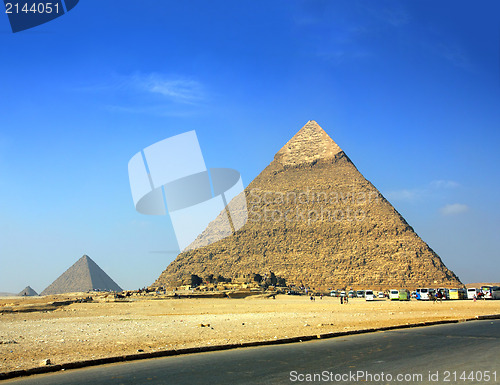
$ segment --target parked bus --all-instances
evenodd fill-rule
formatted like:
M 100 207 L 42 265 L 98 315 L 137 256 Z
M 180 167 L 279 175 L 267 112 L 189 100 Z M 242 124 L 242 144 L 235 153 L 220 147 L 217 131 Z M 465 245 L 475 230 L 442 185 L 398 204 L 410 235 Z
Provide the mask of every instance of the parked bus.
M 462 288 L 451 288 L 453 289 L 449 289 L 449 299 L 454 300 L 465 299 L 467 298 L 467 294 L 466 291 Z
M 416 291 L 416 299 L 419 300 L 429 300 L 429 294 L 431 289 L 427 288 L 417 288 Z
M 500 292 L 499 294 L 500 288 L 497 286 L 482 286 L 481 289 L 483 296 L 484 299 L 499 299 Z
M 475 288 L 467 288 L 467 299 L 472 299 L 476 296 L 477 299 L 477 294 L 479 293 L 479 289 Z
M 401 301 L 409 301 L 410 299 L 410 295 L 409 291 L 405 289 L 400 289 L 398 295 L 398 299 Z

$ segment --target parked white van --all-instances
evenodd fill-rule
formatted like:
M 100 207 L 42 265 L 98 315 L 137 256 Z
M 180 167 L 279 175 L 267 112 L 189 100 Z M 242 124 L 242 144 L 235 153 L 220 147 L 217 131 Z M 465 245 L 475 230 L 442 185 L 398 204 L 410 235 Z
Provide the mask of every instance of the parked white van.
M 399 290 L 393 289 L 389 291 L 389 299 L 392 300 L 399 300 Z
M 429 293 L 433 292 L 433 289 L 425 288 L 417 288 L 416 291 L 416 299 L 419 300 L 429 300 Z
M 374 294 L 372 290 L 366 290 L 365 293 L 365 300 L 368 301 L 373 301 L 374 299 Z

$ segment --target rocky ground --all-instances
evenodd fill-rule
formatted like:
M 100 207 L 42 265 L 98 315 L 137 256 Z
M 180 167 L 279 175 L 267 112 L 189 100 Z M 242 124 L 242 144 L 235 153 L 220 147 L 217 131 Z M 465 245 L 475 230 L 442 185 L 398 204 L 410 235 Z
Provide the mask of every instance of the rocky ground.
M 97 358 L 162 350 L 266 340 L 325 333 L 447 319 L 465 319 L 479 315 L 500 314 L 500 301 L 445 301 L 438 303 L 412 301 L 408 302 L 381 300 L 367 302 L 363 299 L 351 299 L 348 304 L 341 305 L 338 298 L 326 297 L 312 301 L 307 297 L 279 295 L 275 298 L 251 297 L 243 299 L 205 299 L 183 298 L 153 299 L 149 297 L 135 298 L 127 302 L 101 302 L 75 303 L 68 305 L 53 305 L 54 298 L 43 297 L 35 299 L 23 298 L 0 299 L 0 373 L 40 366 L 43 360 L 50 359 L 51 365 Z M 29 312 L 14 312 L 10 310 L 32 307 Z

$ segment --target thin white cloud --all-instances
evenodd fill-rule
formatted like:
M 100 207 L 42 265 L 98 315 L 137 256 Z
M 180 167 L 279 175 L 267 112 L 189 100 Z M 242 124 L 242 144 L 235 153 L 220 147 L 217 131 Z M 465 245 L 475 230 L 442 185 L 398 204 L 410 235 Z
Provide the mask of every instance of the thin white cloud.
M 307 51 L 332 64 L 337 65 L 346 62 L 364 60 L 373 56 L 373 48 L 366 42 L 373 32 L 373 27 L 370 22 L 368 28 L 363 20 L 367 18 L 371 21 L 375 18 L 367 12 L 361 11 L 363 21 L 356 18 L 342 10 L 332 2 L 327 1 L 321 2 L 307 2 L 300 3 L 293 16 L 296 27 L 301 30 L 302 34 L 310 37 L 307 47 Z M 320 29 L 321 39 L 317 39 L 318 33 Z
M 448 204 L 441 208 L 440 211 L 441 214 L 446 216 L 460 214 L 469 211 L 469 206 L 468 206 L 464 204 L 456 203 L 454 204 Z
M 353 50 L 345 49 L 338 49 L 340 50 L 323 51 L 319 51 L 316 53 L 319 57 L 328 61 L 334 64 L 339 64 L 346 61 L 350 60 L 359 59 L 363 59 L 373 56 L 369 51 L 365 51 L 352 49 Z
M 412 202 L 417 200 L 426 194 L 424 190 L 412 189 L 401 189 L 403 190 L 399 190 L 391 191 L 385 194 L 388 199 L 390 200 L 399 201 L 403 201 Z
M 461 185 L 457 182 L 452 180 L 437 180 L 430 182 L 430 186 L 435 189 L 441 189 L 456 188 L 460 186 Z
M 182 117 L 200 113 L 207 101 L 205 87 L 201 82 L 185 76 L 169 75 L 158 73 L 143 73 L 137 72 L 129 75 L 111 75 L 107 81 L 100 84 L 92 84 L 76 88 L 81 91 L 97 93 L 107 101 L 100 104 L 103 108 L 114 112 Z
M 433 31 L 429 38 L 420 41 L 420 44 L 423 50 L 425 50 L 427 54 L 437 57 L 453 66 L 467 70 L 472 70 L 472 62 L 467 52 L 461 43 L 454 41 L 450 38 L 437 31 Z
M 455 66 L 466 69 L 470 68 L 470 61 L 463 49 L 458 43 L 442 43 L 437 45 L 436 50 L 437 54 Z
M 194 112 L 188 108 L 189 109 L 185 109 L 173 108 L 172 105 L 166 105 L 144 106 L 130 106 L 110 105 L 106 105 L 104 108 L 108 110 L 108 111 L 126 113 L 137 114 L 145 114 L 161 116 L 176 117 L 184 117 L 193 115 Z
M 203 92 L 203 88 L 200 82 L 190 79 L 179 77 L 169 77 L 155 73 L 146 75 L 138 74 L 132 76 L 130 80 L 132 85 L 144 91 L 163 96 L 172 101 L 180 103 L 186 103 L 190 104 L 199 102 L 204 99 Z
M 125 96 L 129 100 L 135 100 L 140 101 L 149 96 L 149 102 L 153 96 L 157 102 L 164 102 L 180 104 L 199 104 L 206 100 L 205 89 L 202 83 L 194 79 L 183 76 L 170 76 L 158 73 L 136 73 L 124 76 L 122 75 L 112 75 L 106 82 L 75 87 L 76 90 L 87 92 L 95 92 L 112 94 L 114 92 L 121 96 Z
M 402 9 L 386 9 L 384 12 L 383 19 L 388 23 L 394 27 L 400 27 L 409 24 L 410 20 L 411 19 L 409 14 L 406 10 Z
M 363 3 L 362 8 L 369 14 L 374 18 L 379 21 L 393 27 L 401 27 L 409 24 L 411 19 L 410 14 L 405 8 L 403 4 L 393 3 L 384 7 L 381 7 L 381 4 L 370 4 L 369 2 Z
M 458 187 L 461 185 L 457 182 L 452 180 L 436 180 L 432 181 L 426 186 L 420 188 L 406 189 L 397 190 L 391 191 L 385 194 L 389 200 L 399 201 L 414 202 L 420 199 L 424 199 L 437 194 L 444 190 L 453 189 Z

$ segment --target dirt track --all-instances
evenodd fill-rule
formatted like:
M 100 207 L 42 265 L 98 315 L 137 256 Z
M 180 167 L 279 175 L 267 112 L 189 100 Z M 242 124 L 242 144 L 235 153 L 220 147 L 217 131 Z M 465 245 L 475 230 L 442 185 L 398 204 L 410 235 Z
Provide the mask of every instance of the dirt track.
M 388 326 L 439 320 L 472 318 L 479 315 L 500 314 L 500 301 L 445 301 L 438 303 L 410 301 L 404 302 L 381 300 L 367 302 L 363 299 L 351 299 L 348 305 L 341 305 L 338 298 L 325 297 L 311 302 L 308 297 L 279 295 L 275 300 L 270 298 L 222 299 L 193 299 L 135 300 L 130 302 L 88 303 L 77 303 L 59 307 L 55 310 L 17 313 L 0 313 L 0 373 L 39 366 L 42 360 L 49 359 L 53 365 L 89 359 L 162 350 L 266 340 L 349 330 Z M 5 305 L 15 300 L 0 300 L 0 309 L 6 309 Z M 23 304 L 31 299 L 17 299 Z M 44 299 L 36 299 L 40 305 Z

